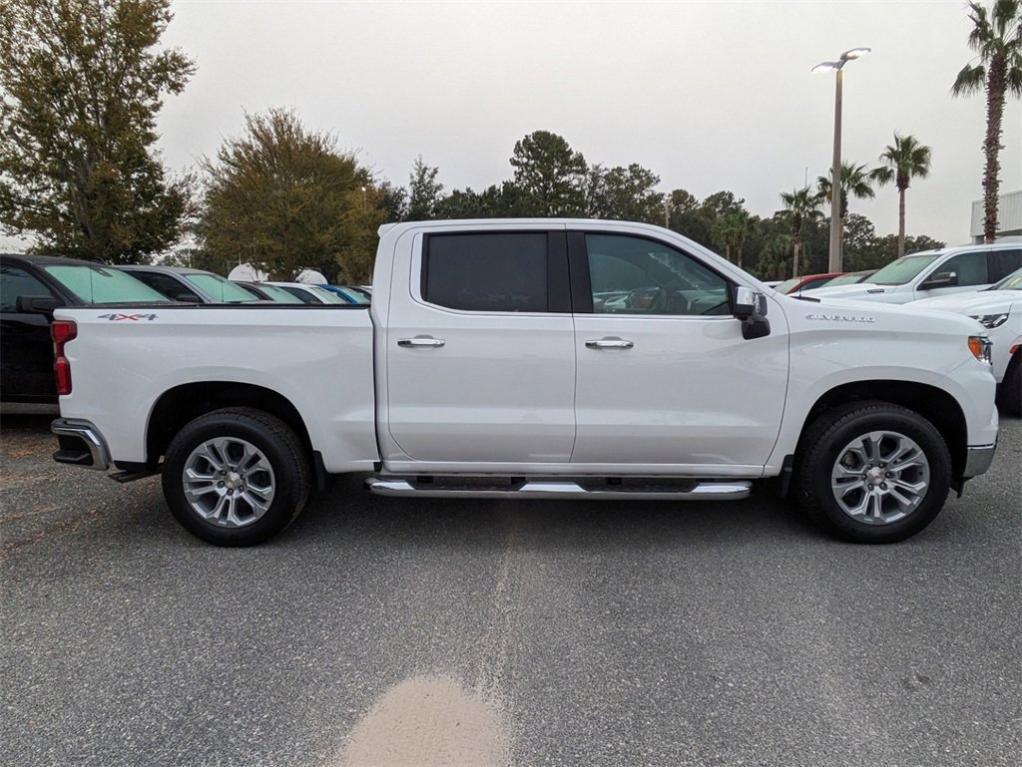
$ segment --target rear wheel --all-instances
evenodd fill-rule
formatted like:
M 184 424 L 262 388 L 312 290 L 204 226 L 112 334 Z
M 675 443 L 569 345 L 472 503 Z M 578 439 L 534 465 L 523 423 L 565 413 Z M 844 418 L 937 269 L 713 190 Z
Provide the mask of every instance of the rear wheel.
M 1010 361 L 1003 380 L 999 388 L 998 396 L 999 404 L 1006 414 L 1017 417 L 1022 416 L 1022 351 L 1017 351 Z
M 796 495 L 800 504 L 814 520 L 839 537 L 855 542 L 884 543 L 900 541 L 922 530 L 934 519 L 943 506 L 950 488 L 951 462 L 947 446 L 937 429 L 919 414 L 897 405 L 881 402 L 863 402 L 849 404 L 824 413 L 808 429 L 801 443 L 796 462 Z
M 308 461 L 301 443 L 294 431 L 280 419 L 258 410 L 246 408 L 234 408 L 214 411 L 191 421 L 174 437 L 166 452 L 162 480 L 165 497 L 175 518 L 190 532 L 207 542 L 228 546 L 247 546 L 265 541 L 286 527 L 300 512 L 309 494 L 310 476 Z

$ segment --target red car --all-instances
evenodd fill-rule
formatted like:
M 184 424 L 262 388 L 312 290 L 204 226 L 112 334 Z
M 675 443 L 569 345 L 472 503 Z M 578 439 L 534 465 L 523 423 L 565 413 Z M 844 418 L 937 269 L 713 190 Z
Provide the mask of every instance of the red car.
M 807 275 L 791 278 L 778 284 L 775 288 L 776 291 L 786 294 L 791 294 L 815 288 L 821 287 L 833 279 L 844 274 L 839 272 L 837 273 L 826 273 Z

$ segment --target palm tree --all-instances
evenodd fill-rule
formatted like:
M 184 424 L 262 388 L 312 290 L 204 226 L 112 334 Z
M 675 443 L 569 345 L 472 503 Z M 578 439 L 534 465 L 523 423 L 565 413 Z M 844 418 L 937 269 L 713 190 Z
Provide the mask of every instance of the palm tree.
M 725 258 L 741 267 L 743 259 L 743 251 L 746 238 L 750 231 L 751 221 L 749 214 L 741 210 L 726 213 L 717 218 L 712 227 L 712 236 L 718 247 L 722 247 L 725 252 Z
M 807 186 L 801 189 L 794 190 L 790 193 L 781 193 L 781 199 L 785 206 L 785 214 L 791 225 L 793 258 L 792 277 L 798 277 L 802 251 L 802 230 L 805 223 L 820 218 L 822 214 L 819 209 L 822 201 L 821 195 L 812 191 L 811 187 Z
M 857 165 L 850 162 L 844 162 L 841 167 L 840 181 L 841 189 L 841 207 L 838 213 L 840 217 L 841 230 L 843 234 L 848 212 L 848 201 L 851 196 L 861 199 L 869 199 L 875 196 L 872 186 L 873 180 L 872 174 L 864 164 Z M 817 183 L 819 194 L 831 203 L 831 179 L 826 176 L 819 176 Z M 843 263 L 843 243 L 839 249 L 839 263 Z M 835 215 L 832 209 L 831 216 Z
M 871 175 L 881 186 L 894 181 L 899 193 L 899 212 L 898 257 L 903 256 L 905 251 L 905 194 L 913 177 L 924 178 L 930 171 L 931 149 L 919 143 L 917 139 L 911 135 L 902 137 L 895 133 L 894 138 L 894 145 L 887 145 L 880 158 L 884 165 L 874 170 Z
M 977 2 L 969 2 L 969 18 L 974 23 L 968 38 L 968 46 L 978 54 L 979 63 L 968 63 L 958 74 L 952 88 L 952 95 L 963 96 L 985 90 L 987 105 L 986 137 L 984 142 L 985 164 L 983 176 L 984 204 L 984 236 L 986 243 L 994 240 L 997 228 L 997 201 L 999 185 L 999 155 L 1004 105 L 1007 95 L 1022 96 L 1022 0 L 995 0 L 991 12 Z

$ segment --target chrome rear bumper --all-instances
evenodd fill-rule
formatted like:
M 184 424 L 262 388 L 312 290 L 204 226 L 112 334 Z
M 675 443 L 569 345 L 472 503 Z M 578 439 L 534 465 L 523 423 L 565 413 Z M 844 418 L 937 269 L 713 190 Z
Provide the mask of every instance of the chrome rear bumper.
M 51 431 L 58 437 L 59 449 L 52 455 L 55 461 L 68 464 L 82 466 L 101 471 L 108 470 L 111 463 L 108 449 L 102 435 L 91 422 L 84 420 L 58 418 L 51 423 Z

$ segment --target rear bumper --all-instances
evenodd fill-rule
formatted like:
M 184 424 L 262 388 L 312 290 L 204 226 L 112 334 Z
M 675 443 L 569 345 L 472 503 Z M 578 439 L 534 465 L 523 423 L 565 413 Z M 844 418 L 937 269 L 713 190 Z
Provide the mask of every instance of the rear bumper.
M 962 475 L 963 480 L 975 477 L 985 473 L 989 468 L 992 462 L 996 449 L 996 442 L 995 444 L 983 446 L 972 446 L 967 448 L 967 453 L 965 465 Z
M 52 455 L 55 461 L 68 464 L 87 467 L 95 470 L 104 471 L 108 470 L 111 462 L 108 448 L 102 435 L 92 423 L 86 420 L 58 418 L 51 423 L 51 430 L 58 438 L 58 450 Z

